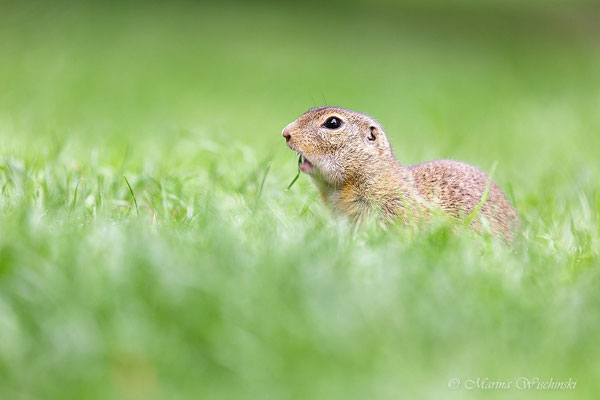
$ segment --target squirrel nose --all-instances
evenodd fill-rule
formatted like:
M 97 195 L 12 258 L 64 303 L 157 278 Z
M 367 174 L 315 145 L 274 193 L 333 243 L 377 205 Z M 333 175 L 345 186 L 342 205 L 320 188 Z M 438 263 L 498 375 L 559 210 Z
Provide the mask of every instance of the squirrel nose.
M 291 138 L 291 135 L 286 126 L 282 131 L 282 135 L 285 139 L 288 143 Z

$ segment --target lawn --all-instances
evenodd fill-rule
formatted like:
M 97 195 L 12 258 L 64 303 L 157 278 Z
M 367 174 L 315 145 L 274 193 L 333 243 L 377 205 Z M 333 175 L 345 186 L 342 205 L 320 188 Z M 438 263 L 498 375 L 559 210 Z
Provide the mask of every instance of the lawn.
M 600 7 L 590 2 L 513 2 L 461 0 L 452 6 L 434 0 L 402 4 L 381 0 L 374 2 L 280 4 L 274 2 L 217 4 L 185 2 L 28 3 L 0 4 L 0 399 L 205 399 L 594 398 L 600 390 L 600 163 Z M 356 229 L 329 214 L 306 175 L 285 191 L 297 171 L 295 154 L 286 148 L 280 129 L 312 106 L 337 105 L 367 113 L 380 120 L 402 164 L 444 158 L 463 160 L 488 171 L 496 164 L 494 177 L 518 210 L 523 226 L 513 247 L 466 230 L 456 231 L 443 219 L 417 230 L 366 224 Z M 574 389 L 523 389 L 524 381 L 576 381 Z M 472 388 L 479 378 L 480 385 L 506 381 L 508 389 Z

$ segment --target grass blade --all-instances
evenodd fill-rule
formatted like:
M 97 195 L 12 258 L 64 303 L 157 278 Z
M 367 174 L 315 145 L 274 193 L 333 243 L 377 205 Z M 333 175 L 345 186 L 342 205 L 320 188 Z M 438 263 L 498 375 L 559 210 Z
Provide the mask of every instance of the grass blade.
M 498 162 L 499 161 L 495 161 L 492 166 L 490 173 L 487 180 L 485 189 L 483 193 L 480 201 L 473 210 L 467 218 L 466 217 L 465 224 L 466 226 L 470 226 L 471 223 L 480 211 L 483 206 L 488 199 L 493 178 Z
M 252 212 L 253 213 L 256 211 L 258 204 L 260 198 L 263 190 L 266 179 L 270 169 L 271 164 L 269 162 L 267 165 L 260 184 L 255 201 L 255 203 Z
M 137 216 L 139 216 L 139 211 L 137 201 L 133 190 L 126 176 L 124 176 L 124 179 L 128 187 L 134 202 L 135 207 Z

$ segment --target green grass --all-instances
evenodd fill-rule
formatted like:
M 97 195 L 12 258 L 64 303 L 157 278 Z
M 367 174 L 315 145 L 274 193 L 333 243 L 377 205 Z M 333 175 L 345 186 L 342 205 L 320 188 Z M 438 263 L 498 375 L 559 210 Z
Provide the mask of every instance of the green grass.
M 600 52 L 597 7 L 590 3 L 517 4 L 463 2 L 452 8 L 437 2 L 399 6 L 382 0 L 374 5 L 324 7 L 266 4 L 111 4 L 3 5 L 0 14 L 0 373 L 0 399 L 309 398 L 593 398 L 598 392 L 600 311 L 600 135 Z M 326 102 L 370 113 L 381 121 L 400 160 L 407 164 L 438 158 L 456 158 L 490 171 L 518 209 L 524 226 L 514 247 L 452 227 L 443 219 L 419 230 L 367 224 L 356 230 L 330 215 L 305 175 L 286 191 L 297 170 L 296 155 L 285 147 L 280 129 L 308 108 Z M 517 390 L 513 385 L 518 377 L 577 381 L 576 390 Z M 467 390 L 463 381 L 478 378 L 513 382 L 510 390 Z M 457 376 L 464 384 L 449 390 L 448 381 Z

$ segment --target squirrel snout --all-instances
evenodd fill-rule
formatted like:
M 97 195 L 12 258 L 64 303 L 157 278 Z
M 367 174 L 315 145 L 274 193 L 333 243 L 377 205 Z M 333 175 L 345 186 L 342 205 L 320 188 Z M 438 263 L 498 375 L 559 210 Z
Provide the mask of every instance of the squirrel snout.
M 285 139 L 288 143 L 291 138 L 291 135 L 288 129 L 288 127 L 287 127 L 282 130 L 282 135 Z

